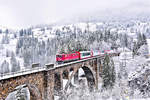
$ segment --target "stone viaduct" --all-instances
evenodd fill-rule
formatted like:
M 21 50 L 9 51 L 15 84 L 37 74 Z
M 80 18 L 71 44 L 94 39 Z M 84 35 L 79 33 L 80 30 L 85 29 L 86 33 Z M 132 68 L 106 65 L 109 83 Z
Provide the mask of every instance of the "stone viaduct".
M 46 67 L 33 69 L 28 71 L 14 73 L 13 75 L 8 75 L 4 77 L 0 78 L 0 100 L 5 100 L 9 94 L 10 93 L 14 91 L 15 91 L 17 86 L 24 85 L 24 87 L 28 87 L 28 88 L 30 92 L 30 100 L 54 100 L 54 95 L 61 95 L 66 93 L 71 84 L 71 81 L 74 77 L 74 82 L 77 83 L 79 82 L 79 75 L 78 71 L 81 67 L 82 68 L 85 74 L 86 80 L 87 78 L 87 83 L 90 91 L 91 91 L 98 88 L 98 84 L 100 75 L 102 68 L 102 63 L 104 56 L 95 56 L 97 57 L 87 58 L 89 59 L 80 60 L 72 62 L 59 65 L 55 66 L 52 64 L 47 64 Z M 109 54 L 109 56 L 119 56 L 119 53 L 115 53 L 113 54 Z M 63 78 L 67 80 L 67 82 L 64 88 Z

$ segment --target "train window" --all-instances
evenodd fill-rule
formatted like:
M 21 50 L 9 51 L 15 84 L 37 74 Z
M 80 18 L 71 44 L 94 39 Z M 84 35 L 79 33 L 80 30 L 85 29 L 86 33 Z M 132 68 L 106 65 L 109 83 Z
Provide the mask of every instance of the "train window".
M 57 57 L 61 58 L 63 56 L 61 55 L 57 55 Z
M 84 53 L 81 55 L 85 56 L 89 56 L 91 54 L 89 53 Z

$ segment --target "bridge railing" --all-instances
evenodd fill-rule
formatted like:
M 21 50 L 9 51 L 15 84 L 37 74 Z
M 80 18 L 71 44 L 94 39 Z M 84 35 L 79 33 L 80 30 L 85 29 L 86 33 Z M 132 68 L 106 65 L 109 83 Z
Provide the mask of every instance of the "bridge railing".
M 23 75 L 27 74 L 41 71 L 45 70 L 46 67 L 35 67 L 37 68 L 26 69 L 15 72 L 6 73 L 2 74 L 1 72 L 0 76 L 0 80 L 8 78 L 17 76 L 22 75 Z

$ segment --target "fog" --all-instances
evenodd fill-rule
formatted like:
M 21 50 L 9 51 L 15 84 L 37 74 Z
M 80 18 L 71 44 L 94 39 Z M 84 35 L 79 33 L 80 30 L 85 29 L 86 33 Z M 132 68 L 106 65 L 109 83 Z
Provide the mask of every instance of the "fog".
M 125 16 L 130 16 L 130 14 L 135 14 L 146 13 L 150 13 L 150 1 L 148 0 L 0 0 L 0 25 L 9 27 L 14 28 L 28 27 L 28 26 L 40 24 L 49 24 L 62 21 L 71 19 L 71 21 L 77 20 L 81 18 L 83 18 L 82 19 L 99 15 L 104 15 L 105 18 L 105 14 L 110 14 L 113 16 L 117 15 L 115 16 L 121 15 L 125 13 Z

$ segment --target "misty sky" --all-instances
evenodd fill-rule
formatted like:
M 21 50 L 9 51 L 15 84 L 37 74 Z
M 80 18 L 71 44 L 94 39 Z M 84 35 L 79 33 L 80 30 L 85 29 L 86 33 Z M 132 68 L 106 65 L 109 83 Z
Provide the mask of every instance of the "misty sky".
M 72 18 L 72 20 L 76 19 L 82 16 L 87 16 L 85 17 L 91 16 L 94 14 L 99 14 L 103 15 L 103 13 L 107 13 L 107 11 L 112 12 L 110 13 L 125 12 L 127 13 L 127 15 L 131 13 L 142 13 L 140 12 L 150 13 L 150 0 L 0 0 L 0 25 L 14 28 L 19 27 L 19 28 L 33 25 L 42 24 L 47 24 L 55 22 L 61 21 L 64 19 Z

